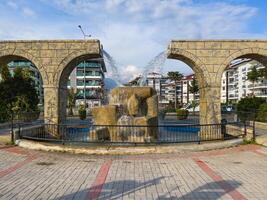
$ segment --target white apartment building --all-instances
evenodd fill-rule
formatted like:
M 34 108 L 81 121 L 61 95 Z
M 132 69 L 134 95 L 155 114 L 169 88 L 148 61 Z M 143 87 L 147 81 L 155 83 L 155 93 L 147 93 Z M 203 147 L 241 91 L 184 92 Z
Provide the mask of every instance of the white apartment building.
M 182 95 L 182 91 L 181 82 L 177 82 L 175 86 L 175 82 L 168 79 L 168 77 L 158 73 L 152 72 L 147 75 L 147 85 L 155 89 L 159 98 L 159 106 L 162 107 L 166 106 L 167 105 L 171 102 L 175 102 L 175 91 L 176 89 L 177 101 L 178 103 L 181 102 Z
M 258 62 L 254 60 L 248 59 L 240 59 L 232 62 L 231 64 L 223 74 L 222 78 L 221 95 L 221 101 L 222 103 L 231 102 L 236 102 L 245 97 L 248 96 L 252 95 L 253 91 L 253 84 L 248 79 L 247 81 L 247 77 L 248 71 L 249 73 L 254 65 L 258 70 L 264 68 L 264 66 Z M 254 92 L 255 97 L 260 97 L 267 98 L 267 80 L 261 77 L 257 83 L 255 83 Z
M 176 90 L 177 98 L 177 102 L 184 104 L 182 105 L 187 105 L 193 101 L 194 97 L 193 93 L 190 93 L 189 89 L 192 83 L 194 76 L 194 74 L 188 75 L 189 76 L 184 76 L 182 80 L 176 83 L 176 89 L 174 81 L 169 80 L 168 77 L 158 73 L 154 73 L 149 73 L 147 77 L 147 85 L 156 89 L 157 93 L 159 97 L 159 105 L 162 106 L 167 105 L 171 102 L 175 102 L 175 88 Z M 199 99 L 199 93 L 195 93 L 195 100 L 198 101 Z
M 185 105 L 191 103 L 194 99 L 194 94 L 189 91 L 190 89 L 191 84 L 192 86 L 192 82 L 194 78 L 194 74 L 189 74 L 191 75 L 184 76 L 182 80 L 182 84 L 183 98 L 183 104 Z M 198 101 L 199 99 L 199 93 L 198 91 L 195 95 L 195 100 Z
M 104 85 L 104 81 L 106 69 L 103 59 L 99 60 L 98 58 L 97 60 L 91 59 L 92 60 L 87 60 L 77 65 L 70 75 L 68 84 L 68 88 L 74 88 L 77 94 L 76 97 L 77 98 L 76 103 L 78 105 L 86 103 L 89 109 L 90 108 L 102 105 L 103 102 L 105 97 Z

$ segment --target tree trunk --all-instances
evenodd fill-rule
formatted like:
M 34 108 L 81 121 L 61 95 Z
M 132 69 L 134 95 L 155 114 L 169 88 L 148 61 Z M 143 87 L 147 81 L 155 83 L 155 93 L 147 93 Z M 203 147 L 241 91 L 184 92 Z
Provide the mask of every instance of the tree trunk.
M 177 94 L 176 81 L 175 82 L 175 109 L 177 109 Z
M 254 93 L 255 83 L 253 80 L 253 86 L 252 95 L 254 98 Z
M 193 105 L 194 103 L 193 108 L 193 116 L 195 116 L 195 104 L 196 106 L 195 101 L 195 91 L 193 94 Z

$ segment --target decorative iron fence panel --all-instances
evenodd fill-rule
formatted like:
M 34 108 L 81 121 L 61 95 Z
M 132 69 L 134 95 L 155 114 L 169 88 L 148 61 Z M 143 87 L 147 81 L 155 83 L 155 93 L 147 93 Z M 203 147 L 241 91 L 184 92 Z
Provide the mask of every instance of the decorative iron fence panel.
M 18 130 L 19 137 L 23 139 L 30 139 L 42 141 L 49 141 L 60 142 L 65 144 L 78 143 L 108 143 L 131 144 L 153 144 L 176 143 L 199 143 L 204 141 L 225 140 L 244 136 L 245 132 L 245 125 L 241 123 L 226 123 L 228 124 L 188 125 L 173 125 L 143 126 L 113 125 L 71 125 L 63 124 L 59 125 L 55 124 L 48 124 L 38 125 L 34 127 L 20 126 Z

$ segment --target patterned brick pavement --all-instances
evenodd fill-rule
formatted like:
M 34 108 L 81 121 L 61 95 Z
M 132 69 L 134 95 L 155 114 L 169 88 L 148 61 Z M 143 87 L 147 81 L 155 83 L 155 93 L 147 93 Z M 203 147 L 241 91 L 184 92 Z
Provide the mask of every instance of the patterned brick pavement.
M 107 199 L 138 199 L 142 200 L 147 199 L 201 199 L 205 200 L 230 199 L 238 200 L 241 199 L 263 200 L 267 199 L 267 149 L 259 146 L 251 145 L 246 145 L 233 148 L 203 152 L 172 154 L 164 155 L 116 156 L 99 156 L 75 155 L 60 153 L 29 151 L 18 147 L 4 148 L 0 148 L 0 199 L 91 199 L 89 200 L 98 199 L 102 200 Z

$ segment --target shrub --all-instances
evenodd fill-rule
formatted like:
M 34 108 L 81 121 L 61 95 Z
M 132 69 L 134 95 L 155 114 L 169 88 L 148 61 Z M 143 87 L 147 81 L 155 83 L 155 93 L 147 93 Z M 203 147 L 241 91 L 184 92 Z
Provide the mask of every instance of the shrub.
M 260 105 L 257 115 L 257 120 L 261 122 L 266 122 L 267 120 L 267 103 L 264 103 Z
M 177 119 L 182 120 L 187 119 L 188 115 L 189 115 L 189 111 L 184 109 L 178 109 L 176 110 L 177 118 Z
M 245 97 L 247 98 L 243 98 L 238 102 L 237 107 L 237 112 L 238 116 L 241 121 L 252 120 L 254 120 L 257 115 L 256 111 L 259 109 L 261 104 L 265 103 L 265 99 L 257 97 Z
M 79 118 L 82 120 L 86 119 L 86 110 L 84 105 L 80 105 L 79 109 L 78 113 L 79 111 Z
M 166 110 L 160 110 L 158 114 L 159 119 L 164 120 L 165 117 L 167 112 Z

